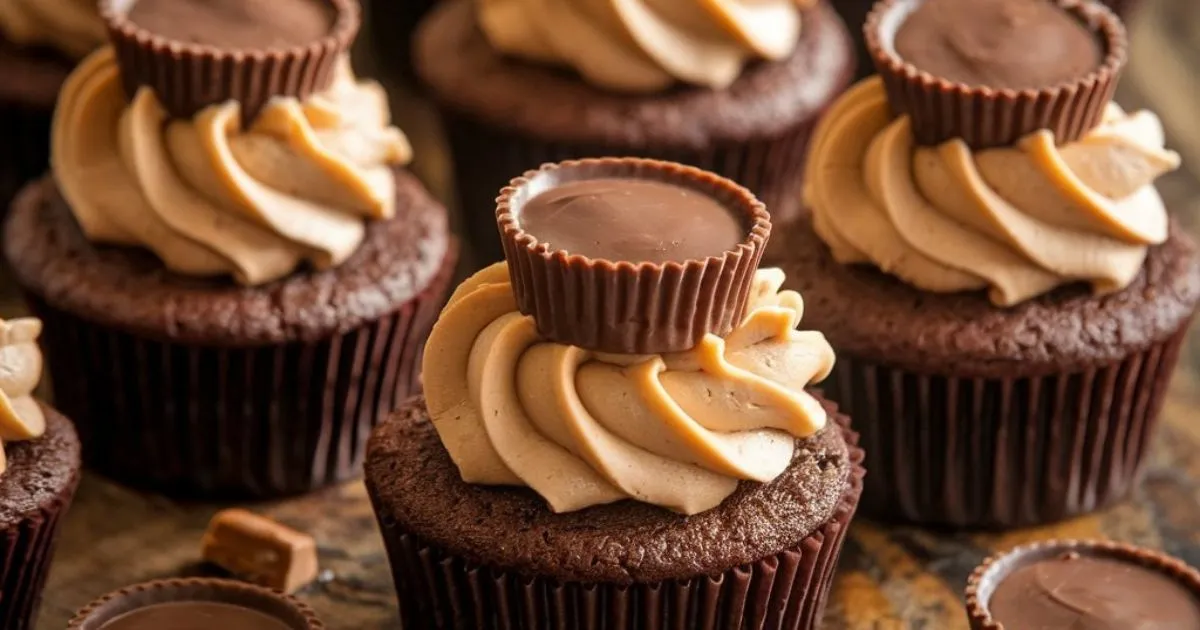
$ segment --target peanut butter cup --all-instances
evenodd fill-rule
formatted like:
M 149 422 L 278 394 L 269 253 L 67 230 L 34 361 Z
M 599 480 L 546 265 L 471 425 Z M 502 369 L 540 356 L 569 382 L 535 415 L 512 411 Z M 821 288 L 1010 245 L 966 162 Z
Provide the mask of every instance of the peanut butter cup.
M 763 205 L 747 190 L 730 181 L 692 167 L 641 158 L 601 158 L 550 164 L 517 178 L 500 193 L 496 215 L 520 311 L 535 318 L 540 333 L 553 340 L 604 352 L 649 353 L 682 351 L 693 347 L 705 333 L 727 334 L 743 315 L 754 272 L 771 231 L 770 217 Z
M 166 579 L 127 587 L 104 596 L 80 610 L 67 626 L 69 630 L 207 630 L 215 628 L 227 630 L 324 630 L 325 626 L 308 606 L 291 597 L 263 588 L 229 580 L 207 579 Z
M 242 104 L 244 123 L 252 119 L 273 96 L 292 96 L 303 99 L 330 86 L 337 58 L 348 52 L 361 23 L 360 6 L 353 0 L 269 0 L 204 2 L 200 0 L 101 0 L 100 10 L 116 52 L 125 91 L 131 99 L 140 86 L 150 86 L 171 115 L 186 118 L 211 105 L 233 100 Z
M 966 4 L 945 0 L 881 0 L 868 15 L 863 31 L 868 51 L 886 87 L 894 113 L 910 115 L 917 143 L 933 146 L 960 137 L 974 150 L 1008 145 L 1036 130 L 1050 129 L 1059 144 L 1074 141 L 1100 123 L 1127 59 L 1127 35 L 1123 24 L 1106 6 L 1085 0 L 991 0 Z
M 1116 542 L 1066 540 L 1031 544 L 991 557 L 970 576 L 966 592 L 967 611 L 972 630 L 1019 630 L 1029 628 L 1071 628 L 1081 630 L 1105 630 L 1117 628 L 1170 628 L 1174 630 L 1200 630 L 1200 572 L 1176 559 L 1157 552 Z

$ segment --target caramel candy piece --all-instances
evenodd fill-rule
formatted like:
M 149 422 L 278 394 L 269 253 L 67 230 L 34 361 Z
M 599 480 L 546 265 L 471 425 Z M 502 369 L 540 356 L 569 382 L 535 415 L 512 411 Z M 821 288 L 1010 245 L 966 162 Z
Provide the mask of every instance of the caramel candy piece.
M 318 572 L 317 550 L 314 538 L 270 519 L 241 509 L 227 509 L 218 513 L 213 517 L 203 538 L 202 555 L 204 560 L 218 565 L 244 580 L 291 594 L 316 579 Z

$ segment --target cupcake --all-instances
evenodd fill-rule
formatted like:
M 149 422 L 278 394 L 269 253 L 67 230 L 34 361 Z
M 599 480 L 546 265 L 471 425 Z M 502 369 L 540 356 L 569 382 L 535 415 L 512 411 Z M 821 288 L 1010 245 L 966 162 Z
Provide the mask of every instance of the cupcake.
M 1157 552 L 1115 542 L 1067 540 L 1039 543 L 1018 548 L 988 559 L 969 579 L 966 594 L 968 617 L 972 630 L 1012 630 L 1042 628 L 1071 628 L 1088 629 L 1127 628 L 1200 630 L 1200 573 L 1178 560 Z
M 771 207 L 798 188 L 806 145 L 818 116 L 849 81 L 854 63 L 846 29 L 825 0 L 760 0 L 754 3 L 702 2 L 672 10 L 661 2 L 592 3 L 581 0 L 538 2 L 522 0 L 445 0 L 420 23 L 413 48 L 415 71 L 442 112 L 454 162 L 454 175 L 466 229 L 481 263 L 501 260 L 493 219 L 494 195 L 514 174 L 556 160 L 613 155 L 639 155 L 695 165 L 746 185 Z
M 43 324 L 32 317 L 0 321 L 0 442 L 4 443 L 0 455 L 0 552 L 6 560 L 0 570 L 0 626 L 6 630 L 33 629 L 56 543 L 60 520 L 70 505 L 80 476 L 81 464 L 80 443 L 73 426 L 64 416 L 32 397 L 42 374 L 42 355 L 37 343 Z
M 53 128 L 53 176 L 29 185 L 12 205 L 4 252 L 33 310 L 43 318 L 56 397 L 78 424 L 91 468 L 125 483 L 174 494 L 266 497 L 298 493 L 358 475 L 370 428 L 416 389 L 421 348 L 442 301 L 456 257 L 444 210 L 402 166 L 411 156 L 405 136 L 391 124 L 382 87 L 354 76 L 346 55 L 360 21 L 354 0 L 295 0 L 229 5 L 190 0 L 111 1 L 101 5 L 113 43 L 85 59 L 65 83 Z
M 770 229 L 769 215 L 751 193 L 728 180 L 687 166 L 635 158 L 606 158 L 550 164 L 513 181 L 500 196 L 497 215 L 507 261 L 485 268 L 459 286 L 430 334 L 424 366 L 424 397 L 411 400 L 375 430 L 368 448 L 365 479 L 391 562 L 404 627 L 624 628 L 814 628 L 818 624 L 848 523 L 855 512 L 864 472 L 849 420 L 804 388 L 828 374 L 834 355 L 821 333 L 795 330 L 804 307 L 798 293 L 779 290 L 784 278 L 778 269 L 757 269 Z
M 873 67 L 872 58 L 868 51 L 861 27 L 864 23 L 867 15 L 875 3 L 875 0 L 840 0 L 833 4 L 841 17 L 849 27 L 854 37 L 854 42 L 859 61 L 858 74 L 860 78 L 871 74 Z M 1105 4 L 1117 12 L 1120 16 L 1128 18 L 1139 4 L 1139 0 L 1100 0 Z M 983 19 L 979 19 L 978 23 L 981 27 L 986 25 Z
M 367 5 L 372 46 L 381 65 L 406 80 L 412 79 L 412 53 L 413 35 L 419 22 L 439 0 L 368 0 Z
M 929 0 L 922 4 L 885 0 L 871 13 L 866 31 L 881 74 L 857 84 L 835 103 L 816 133 L 803 195 L 812 215 L 788 227 L 768 257 L 787 272 L 790 284 L 814 306 L 810 322 L 825 333 L 841 358 L 824 391 L 854 418 L 868 457 L 864 512 L 876 518 L 969 528 L 1005 528 L 1049 522 L 1096 510 L 1123 496 L 1133 487 L 1200 292 L 1196 247 L 1169 219 L 1153 180 L 1180 165 L 1178 155 L 1164 149 L 1161 124 L 1151 112 L 1126 113 L 1110 101 L 1126 57 L 1126 32 L 1117 17 L 1099 4 L 1069 0 Z M 945 32 L 976 34 L 962 40 L 988 43 L 958 56 Z
M 0 132 L 0 196 L 0 207 L 7 209 L 8 203 L 23 184 L 43 174 L 47 167 L 51 116 L 60 86 L 72 68 L 79 60 L 104 42 L 104 28 L 93 0 L 8 0 L 0 3 L 0 78 Z
M 292 597 L 264 588 L 229 580 L 211 579 L 166 579 L 130 586 L 106 595 L 79 611 L 67 626 L 68 630 L 208 630 L 216 628 L 228 630 L 322 630 L 326 627 L 309 607 Z

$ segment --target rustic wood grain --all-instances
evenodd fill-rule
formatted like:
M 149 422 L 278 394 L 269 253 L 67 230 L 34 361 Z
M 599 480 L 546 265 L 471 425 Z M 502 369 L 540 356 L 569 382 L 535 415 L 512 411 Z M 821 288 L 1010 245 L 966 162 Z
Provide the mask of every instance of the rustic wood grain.
M 999 534 L 971 535 L 879 526 L 859 520 L 851 530 L 824 627 L 834 629 L 919 629 L 958 630 L 966 627 L 960 597 L 968 573 L 989 553 L 1026 542 L 1053 537 L 1109 537 L 1160 548 L 1200 566 L 1200 387 L 1200 338 L 1193 334 L 1164 410 L 1165 420 L 1140 488 L 1127 501 L 1103 513 L 1052 526 Z M 86 477 L 67 521 L 46 595 L 39 630 L 60 630 L 75 609 L 108 590 L 147 579 L 209 572 L 197 563 L 200 537 L 208 519 L 220 506 L 179 503 L 130 491 L 93 476 Z M 290 501 L 248 506 L 316 536 L 319 541 L 323 572 L 320 580 L 300 595 L 320 612 L 332 630 L 372 630 L 398 627 L 389 569 L 362 484 L 352 484 Z M 1193 124 L 1192 112 L 1200 105 L 1200 9 L 1189 0 L 1149 0 L 1133 30 L 1134 60 L 1121 97 L 1127 104 L 1150 107 L 1163 114 L 1173 145 L 1194 165 L 1200 165 L 1200 128 Z M 447 156 L 437 140 L 438 129 L 429 107 L 407 90 L 395 91 L 400 121 L 419 150 L 414 170 L 444 199 L 449 189 Z M 1200 237 L 1200 180 L 1187 169 L 1165 178 L 1160 187 L 1171 208 Z M 3 302 L 13 314 L 12 285 L 5 283 Z

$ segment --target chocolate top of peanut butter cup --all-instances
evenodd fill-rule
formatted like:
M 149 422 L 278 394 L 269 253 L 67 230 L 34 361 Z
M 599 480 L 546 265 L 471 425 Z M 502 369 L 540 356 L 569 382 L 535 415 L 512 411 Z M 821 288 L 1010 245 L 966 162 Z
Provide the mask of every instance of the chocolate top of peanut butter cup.
M 753 276 L 770 231 L 770 217 L 761 203 L 746 189 L 717 175 L 679 164 L 636 158 L 602 158 L 549 164 L 513 180 L 498 199 L 497 218 L 519 309 L 535 318 L 540 333 L 554 341 L 606 352 L 634 353 L 671 352 L 690 349 L 707 333 L 725 334 L 741 319 Z
M 188 118 L 208 106 L 233 100 L 242 104 L 243 124 L 252 119 L 269 99 L 279 96 L 303 98 L 330 86 L 336 58 L 348 52 L 361 23 L 360 8 L 355 0 L 100 0 L 100 10 L 117 56 L 125 89 L 130 98 L 142 87 L 150 87 L 171 116 Z
M 1027 134 L 1043 129 L 1051 130 L 1059 143 L 1073 142 L 1099 123 L 1127 59 L 1127 35 L 1119 18 L 1100 3 L 1087 0 L 879 0 L 863 25 L 867 47 L 886 87 L 894 113 L 910 116 L 916 142 L 931 146 L 959 137 L 974 149 L 1011 145 Z
M 1156 552 L 1118 543 L 1095 541 L 1052 541 L 1018 548 L 990 559 L 973 574 L 968 582 L 967 605 L 972 627 L 977 630 L 1014 630 L 1028 628 L 1077 628 L 1081 630 L 1113 630 L 1129 628 L 1171 628 L 1177 630 L 1200 630 L 1200 573 L 1177 560 Z
M 310 608 L 293 598 L 264 588 L 229 580 L 195 578 L 161 580 L 130 586 L 104 596 L 81 610 L 68 624 L 69 630 L 147 630 L 165 628 L 176 630 L 208 630 L 215 627 L 230 630 L 324 630 L 325 626 Z

